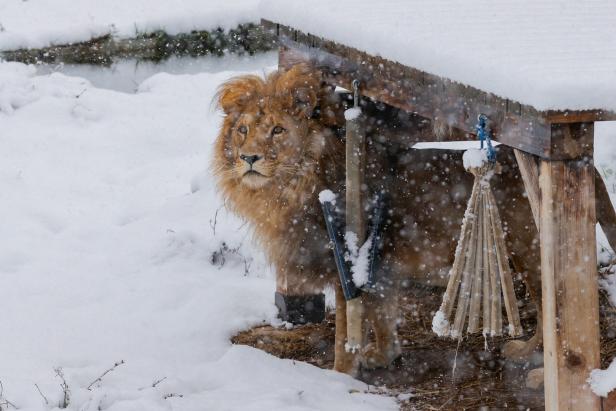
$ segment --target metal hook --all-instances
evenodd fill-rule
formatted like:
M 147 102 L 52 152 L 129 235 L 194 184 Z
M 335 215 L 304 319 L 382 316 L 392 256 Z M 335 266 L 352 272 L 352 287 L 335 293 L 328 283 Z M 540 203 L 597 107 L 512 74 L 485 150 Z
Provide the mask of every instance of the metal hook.
M 360 82 L 357 78 L 352 81 L 353 95 L 354 107 L 359 107 L 359 90 Z

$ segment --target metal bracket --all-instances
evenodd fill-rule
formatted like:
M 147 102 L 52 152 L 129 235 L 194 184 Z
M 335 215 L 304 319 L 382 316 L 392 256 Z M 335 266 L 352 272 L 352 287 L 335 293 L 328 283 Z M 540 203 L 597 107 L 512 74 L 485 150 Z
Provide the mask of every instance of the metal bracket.
M 347 301 L 358 297 L 361 291 L 368 292 L 374 292 L 377 280 L 376 272 L 380 266 L 380 251 L 383 237 L 382 233 L 386 203 L 386 196 L 384 192 L 379 192 L 375 198 L 370 220 L 369 234 L 369 238 L 372 238 L 372 243 L 369 251 L 370 257 L 368 280 L 366 284 L 359 289 L 353 281 L 350 264 L 345 257 L 348 252 L 342 231 L 344 226 L 333 202 L 329 201 L 325 201 L 321 202 L 328 234 L 333 247 L 334 257 L 340 280 L 344 296 Z

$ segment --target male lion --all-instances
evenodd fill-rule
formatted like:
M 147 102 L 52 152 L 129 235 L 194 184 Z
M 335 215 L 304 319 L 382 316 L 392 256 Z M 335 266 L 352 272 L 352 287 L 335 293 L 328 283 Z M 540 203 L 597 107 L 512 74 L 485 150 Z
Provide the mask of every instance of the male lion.
M 251 223 L 256 236 L 278 273 L 298 279 L 296 293 L 314 292 L 328 284 L 337 284 L 337 274 L 318 198 L 319 191 L 326 189 L 342 194 L 344 190 L 344 143 L 337 135 L 333 126 L 340 121 L 342 109 L 332 89 L 322 82 L 319 72 L 305 65 L 298 65 L 287 71 L 279 70 L 265 77 L 244 76 L 231 79 L 220 87 L 217 99 L 225 115 L 214 153 L 214 171 L 228 207 Z M 365 295 L 366 314 L 374 331 L 375 343 L 367 345 L 360 356 L 361 364 L 366 367 L 386 366 L 401 353 L 396 331 L 397 319 L 396 290 L 415 281 L 439 286 L 447 283 L 446 273 L 452 262 L 463 215 L 472 186 L 472 176 L 463 169 L 460 152 L 441 150 L 412 150 L 418 133 L 430 132 L 429 123 L 415 116 L 398 111 L 388 117 L 378 107 L 369 113 L 366 186 L 368 191 L 386 190 L 389 198 L 381 267 L 378 275 L 377 292 Z M 539 289 L 539 260 L 537 232 L 511 150 L 499 149 L 498 157 L 504 171 L 493 179 L 494 194 L 499 206 L 515 271 L 533 280 L 529 289 L 536 299 Z M 356 365 L 350 363 L 344 353 L 345 328 L 344 299 L 338 285 L 336 291 L 336 370 L 351 373 Z M 510 354 L 522 354 L 533 350 L 540 341 L 541 331 L 528 344 L 511 345 Z

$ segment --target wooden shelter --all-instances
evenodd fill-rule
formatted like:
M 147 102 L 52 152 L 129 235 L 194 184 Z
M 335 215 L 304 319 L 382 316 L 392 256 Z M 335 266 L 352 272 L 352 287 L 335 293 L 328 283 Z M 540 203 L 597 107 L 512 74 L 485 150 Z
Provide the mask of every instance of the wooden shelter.
M 432 120 L 442 119 L 452 128 L 451 139 L 465 139 L 474 132 L 478 114 L 489 116 L 491 129 L 497 141 L 514 148 L 536 223 L 540 232 L 543 311 L 545 385 L 545 402 L 547 410 L 572 410 L 589 411 L 602 409 L 601 399 L 590 390 L 587 380 L 590 371 L 599 367 L 599 308 L 597 283 L 595 189 L 593 154 L 593 139 L 594 121 L 616 120 L 616 112 L 600 107 L 592 109 L 541 109 L 404 64 L 325 38 L 318 33 L 310 33 L 285 25 L 285 21 L 262 20 L 262 25 L 279 39 L 279 67 L 288 67 L 299 62 L 309 62 L 322 69 L 326 80 L 334 85 L 350 89 L 353 80 L 360 80 L 362 95 Z M 284 294 L 284 285 L 278 291 Z

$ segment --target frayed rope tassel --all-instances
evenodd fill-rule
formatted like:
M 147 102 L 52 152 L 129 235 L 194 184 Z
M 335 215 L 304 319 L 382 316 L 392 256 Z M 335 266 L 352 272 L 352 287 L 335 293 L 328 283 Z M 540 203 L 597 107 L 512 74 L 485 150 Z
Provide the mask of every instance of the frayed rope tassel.
M 498 336 L 503 334 L 502 304 L 505 306 L 508 322 L 508 335 L 519 336 L 523 332 L 520 321 L 511 272 L 509 267 L 501 221 L 489 181 L 498 165 L 488 160 L 485 149 L 465 151 L 463 159 L 465 168 L 475 176 L 471 197 L 463 219 L 461 234 L 455 254 L 454 262 L 449 274 L 449 281 L 439 311 L 434 315 L 432 329 L 438 335 L 461 339 L 467 323 L 466 333 L 475 333 L 481 330 L 484 336 Z

